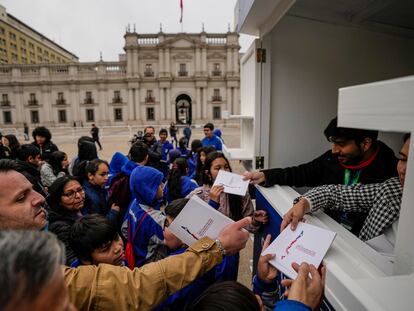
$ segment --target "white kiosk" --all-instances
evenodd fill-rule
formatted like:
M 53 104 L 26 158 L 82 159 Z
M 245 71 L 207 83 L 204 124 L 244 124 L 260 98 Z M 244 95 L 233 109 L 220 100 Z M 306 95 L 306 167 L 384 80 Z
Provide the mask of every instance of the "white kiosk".
M 283 167 L 297 165 L 315 158 L 330 147 L 323 137 L 323 129 L 336 114 L 340 126 L 381 130 L 380 138 L 396 151 L 402 146 L 401 133 L 414 131 L 414 75 L 414 25 L 414 10 L 410 1 L 372 1 L 274 0 L 239 0 L 236 6 L 236 19 L 238 32 L 259 36 L 241 60 L 241 116 L 233 116 L 240 119 L 242 135 L 241 148 L 227 152 L 230 158 L 234 155 L 251 156 L 240 159 L 251 163 L 254 168 Z M 414 228 L 411 224 L 414 218 L 414 148 L 411 144 L 396 246 L 394 263 L 376 252 L 323 213 L 309 218 L 309 222 L 339 233 L 325 259 L 328 268 L 325 309 L 346 310 L 412 310 L 414 305 L 414 244 L 412 240 Z M 266 230 L 277 234 L 281 216 L 291 207 L 293 198 L 299 195 L 290 187 L 275 186 L 271 188 L 258 188 L 257 206 L 267 210 L 272 218 Z

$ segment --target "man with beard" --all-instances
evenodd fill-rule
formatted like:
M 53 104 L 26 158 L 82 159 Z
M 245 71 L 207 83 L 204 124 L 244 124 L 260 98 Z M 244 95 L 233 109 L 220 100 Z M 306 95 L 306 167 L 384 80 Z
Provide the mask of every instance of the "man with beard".
M 337 127 L 337 118 L 333 118 L 323 133 L 332 145 L 331 149 L 312 161 L 295 167 L 269 169 L 258 172 L 245 172 L 245 179 L 251 179 L 251 183 L 271 186 L 275 184 L 299 187 L 312 187 L 329 184 L 336 184 L 353 185 L 359 183 L 366 184 L 379 183 L 397 175 L 397 159 L 391 149 L 382 142 L 377 140 L 378 132 L 376 131 Z M 367 214 L 358 212 L 350 212 L 329 211 L 328 214 L 350 231 L 357 235 L 361 229 Z

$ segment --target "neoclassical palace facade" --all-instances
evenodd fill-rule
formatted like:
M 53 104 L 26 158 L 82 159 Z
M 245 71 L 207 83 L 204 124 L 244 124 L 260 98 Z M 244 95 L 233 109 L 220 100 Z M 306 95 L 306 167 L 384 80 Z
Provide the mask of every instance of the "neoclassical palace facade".
M 100 125 L 151 124 L 162 125 L 172 122 L 198 124 L 208 121 L 220 123 L 225 115 L 239 113 L 240 99 L 239 46 L 237 33 L 213 34 L 203 32 L 195 34 L 184 33 L 168 34 L 161 32 L 157 34 L 140 34 L 126 30 L 124 54 L 120 55 L 118 62 L 105 62 L 101 60 L 94 63 L 43 64 L 31 65 L 16 64 L 0 66 L 0 127 L 19 127 L 25 122 L 32 125 L 61 126 L 86 125 L 94 122 Z

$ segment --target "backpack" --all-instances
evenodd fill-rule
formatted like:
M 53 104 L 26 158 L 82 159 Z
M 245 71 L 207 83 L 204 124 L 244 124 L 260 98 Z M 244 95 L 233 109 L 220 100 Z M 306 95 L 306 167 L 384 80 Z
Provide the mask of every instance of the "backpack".
M 146 217 L 149 214 L 146 212 L 141 218 L 137 226 L 134 234 L 131 238 L 130 226 L 131 228 L 129 220 L 128 223 L 128 238 L 125 250 L 125 258 L 129 267 L 132 271 L 135 267 L 135 255 L 133 247 L 133 243 L 135 239 L 137 233 L 143 221 Z
M 130 176 L 125 174 L 121 172 L 114 176 L 111 182 L 108 192 L 108 201 L 111 206 L 113 202 L 120 207 L 121 213 L 124 215 L 130 203 L 131 199 L 131 192 L 130 188 L 129 183 Z

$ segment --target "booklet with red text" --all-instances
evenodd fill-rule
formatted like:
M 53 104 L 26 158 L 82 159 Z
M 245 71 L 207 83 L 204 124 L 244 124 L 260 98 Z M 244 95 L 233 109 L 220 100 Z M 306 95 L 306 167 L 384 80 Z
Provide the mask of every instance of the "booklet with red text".
M 276 256 L 270 263 L 290 278 L 295 279 L 297 274 L 291 266 L 293 262 L 300 264 L 304 262 L 311 264 L 313 264 L 317 269 L 326 254 L 335 237 L 336 233 L 313 225 L 302 222 L 300 222 L 295 231 L 291 230 L 290 225 L 282 231 L 279 235 L 268 247 L 262 254 L 276 254 Z
M 207 236 L 214 240 L 217 238 L 221 230 L 226 226 L 234 222 L 234 221 L 218 211 L 196 196 L 193 196 L 180 213 L 168 227 L 174 235 L 187 245 L 191 245 L 201 238 Z

